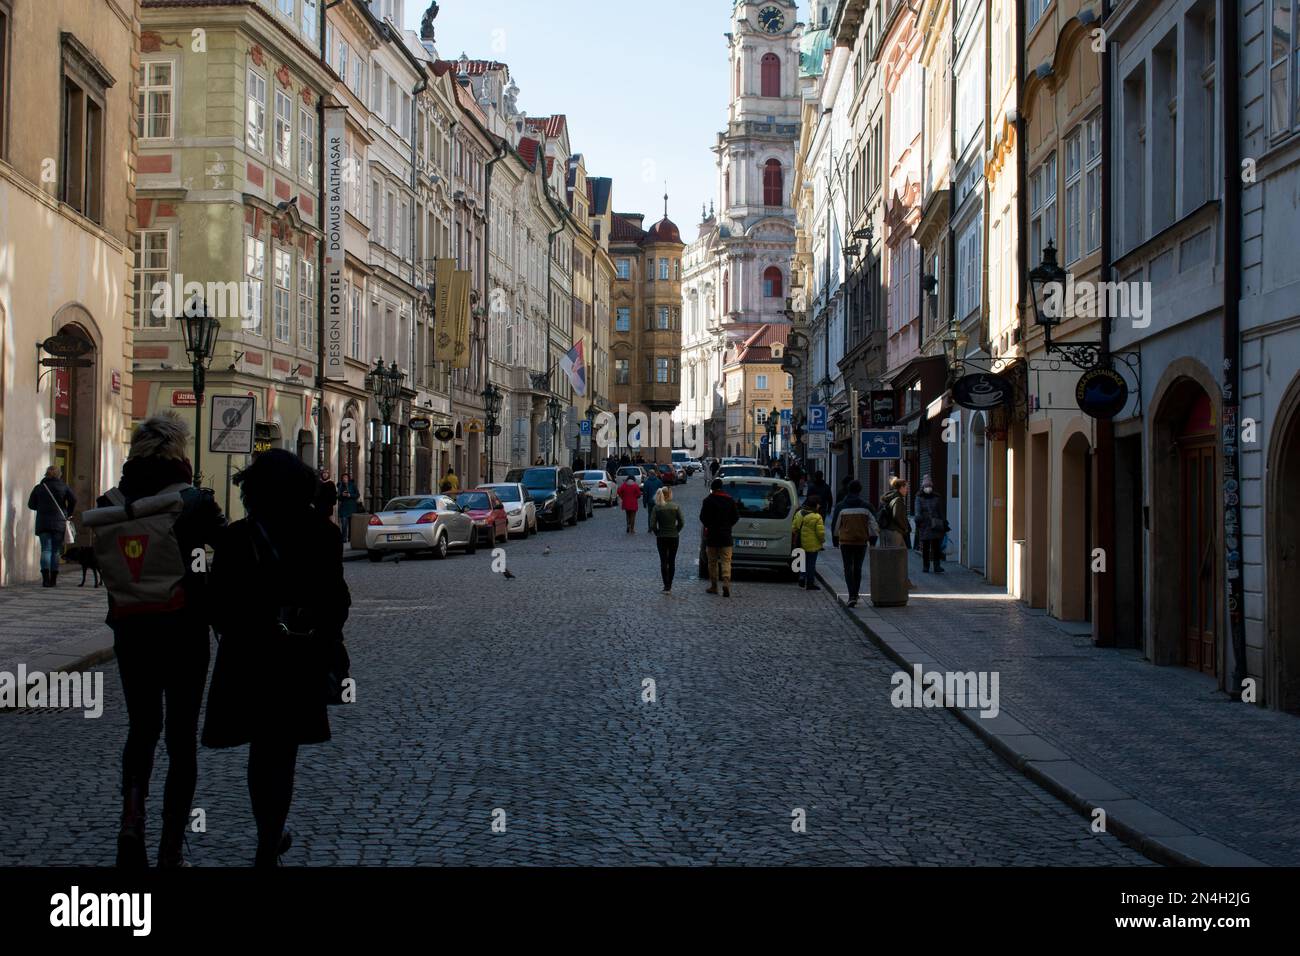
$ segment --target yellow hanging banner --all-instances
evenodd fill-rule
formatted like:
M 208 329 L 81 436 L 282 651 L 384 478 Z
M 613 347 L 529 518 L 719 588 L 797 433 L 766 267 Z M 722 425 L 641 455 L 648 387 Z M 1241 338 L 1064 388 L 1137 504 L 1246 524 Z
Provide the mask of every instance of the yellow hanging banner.
M 434 307 L 435 340 L 434 345 L 434 360 L 451 362 L 455 354 L 454 350 L 456 330 L 452 289 L 454 276 L 458 274 L 455 269 L 455 260 L 450 258 L 440 259 L 435 262 Z

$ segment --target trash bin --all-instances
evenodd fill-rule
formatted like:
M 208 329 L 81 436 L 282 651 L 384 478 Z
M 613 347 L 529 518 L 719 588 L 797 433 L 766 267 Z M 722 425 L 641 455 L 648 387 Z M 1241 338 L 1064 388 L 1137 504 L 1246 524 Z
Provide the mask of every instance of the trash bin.
M 878 547 L 869 549 L 869 571 L 871 600 L 873 605 L 879 607 L 892 607 L 905 606 L 908 602 L 908 549 L 904 547 Z
M 370 513 L 355 513 L 349 518 L 348 540 L 350 547 L 357 550 L 366 550 L 366 536 L 370 518 Z

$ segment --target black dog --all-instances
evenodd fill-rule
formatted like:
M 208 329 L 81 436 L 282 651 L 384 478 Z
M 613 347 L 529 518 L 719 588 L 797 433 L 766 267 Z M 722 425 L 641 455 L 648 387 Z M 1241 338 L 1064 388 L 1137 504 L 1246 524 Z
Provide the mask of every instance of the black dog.
M 94 587 L 99 587 L 101 580 L 98 564 L 93 548 L 89 546 L 78 546 L 66 549 L 64 553 L 64 559 L 70 563 L 80 564 L 82 571 L 82 576 L 79 587 L 84 587 L 87 571 L 93 572 Z

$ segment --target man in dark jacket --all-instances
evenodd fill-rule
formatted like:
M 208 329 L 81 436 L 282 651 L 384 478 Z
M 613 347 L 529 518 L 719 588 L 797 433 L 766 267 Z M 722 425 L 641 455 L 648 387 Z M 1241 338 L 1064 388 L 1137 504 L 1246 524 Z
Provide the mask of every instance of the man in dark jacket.
M 877 522 L 868 504 L 861 496 L 862 486 L 858 480 L 852 480 L 848 485 L 846 495 L 836 505 L 831 522 L 832 540 L 841 553 L 849 596 L 848 606 L 855 607 L 860 597 L 862 571 L 868 545 L 874 545 L 880 533 Z
M 807 497 L 812 497 L 817 499 L 821 506 L 821 514 L 825 517 L 830 515 L 833 507 L 833 493 L 831 487 L 826 481 L 823 472 L 817 471 L 807 488 Z
M 227 522 L 211 490 L 188 487 L 180 493 L 184 502 L 173 528 L 185 563 L 184 604 L 176 610 L 119 617 L 110 590 L 107 622 L 114 632 L 114 647 L 130 722 L 123 754 L 122 792 L 124 801 L 118 843 L 117 866 L 140 868 L 148 865 L 146 842 L 146 805 L 156 746 L 165 726 L 169 767 L 164 791 L 159 866 L 184 866 L 183 843 L 197 781 L 197 728 L 209 663 L 209 619 L 205 546 L 216 547 Z M 188 427 L 176 415 L 169 413 L 149 418 L 136 429 L 118 488 L 128 503 L 156 495 L 171 487 L 192 484 L 192 468 L 185 456 L 188 445 Z M 98 500 L 99 507 L 110 507 L 114 503 L 106 495 Z
M 711 491 L 702 504 L 699 519 L 704 527 L 706 555 L 711 585 L 706 593 L 717 594 L 721 579 L 723 597 L 730 597 L 731 567 L 734 544 L 732 530 L 740 519 L 738 507 L 734 499 L 722 490 L 723 484 L 720 479 L 714 479 L 711 485 Z
M 76 499 L 70 488 L 62 479 L 61 470 L 56 466 L 49 466 L 43 479 L 33 489 L 29 497 L 28 507 L 36 512 L 35 532 L 40 544 L 40 565 L 43 587 L 53 587 L 57 585 L 59 562 L 64 546 L 67 523 L 71 518 L 76 505 Z
M 641 487 L 642 505 L 647 514 L 648 524 L 648 530 L 653 532 L 653 518 L 652 513 L 655 503 L 656 493 L 665 485 L 656 472 L 646 478 Z
M 326 519 L 332 521 L 334 510 L 338 501 L 338 491 L 336 485 L 331 479 L 328 469 L 322 469 L 319 474 L 318 482 L 313 506 L 317 513 Z

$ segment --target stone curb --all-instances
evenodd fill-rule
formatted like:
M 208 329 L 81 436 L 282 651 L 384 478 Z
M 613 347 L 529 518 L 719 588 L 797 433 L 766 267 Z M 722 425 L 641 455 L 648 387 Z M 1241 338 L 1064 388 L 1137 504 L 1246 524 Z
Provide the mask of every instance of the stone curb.
M 1152 861 L 1167 866 L 1196 867 L 1263 867 L 1264 863 L 1194 831 L 1127 793 L 1124 789 L 1092 773 L 1061 750 L 1033 732 L 1003 708 L 994 719 L 981 718 L 979 711 L 944 705 L 960 721 L 971 729 L 992 751 L 1025 776 L 1090 820 L 1097 809 L 1104 811 L 1107 831 Z M 949 670 L 894 627 L 881 627 L 889 636 L 884 636 L 845 605 L 838 584 L 819 569 L 818 577 L 845 613 L 888 658 L 909 671 L 918 662 L 927 670 Z

